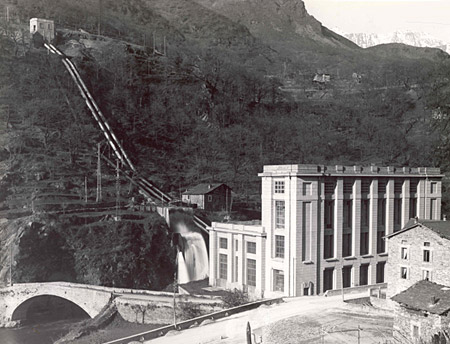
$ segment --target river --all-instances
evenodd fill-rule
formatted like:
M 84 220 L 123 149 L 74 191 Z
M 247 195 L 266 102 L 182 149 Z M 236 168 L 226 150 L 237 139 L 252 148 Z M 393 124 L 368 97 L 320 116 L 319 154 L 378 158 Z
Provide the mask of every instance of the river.
M 53 322 L 37 323 L 28 325 L 17 328 L 9 328 L 11 329 L 0 328 L 0 344 L 53 344 L 58 339 L 70 331 L 72 327 L 84 319 L 67 319 Z

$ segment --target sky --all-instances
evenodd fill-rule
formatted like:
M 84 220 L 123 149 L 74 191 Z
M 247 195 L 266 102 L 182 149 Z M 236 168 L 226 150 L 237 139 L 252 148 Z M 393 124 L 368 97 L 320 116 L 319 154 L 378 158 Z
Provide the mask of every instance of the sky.
M 360 32 L 385 34 L 400 30 L 404 31 L 425 32 L 450 44 L 450 0 L 303 0 L 306 6 L 308 13 L 312 15 L 325 26 L 331 29 L 339 29 L 347 33 L 358 33 Z

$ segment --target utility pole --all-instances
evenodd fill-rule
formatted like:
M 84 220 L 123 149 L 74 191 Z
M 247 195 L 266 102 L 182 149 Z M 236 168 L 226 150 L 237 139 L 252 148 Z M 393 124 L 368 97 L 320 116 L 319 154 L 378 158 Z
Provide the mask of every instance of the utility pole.
M 102 12 L 102 0 L 99 0 L 99 6 L 98 11 L 99 9 L 98 16 L 98 35 L 102 34 L 101 33 L 101 28 Z
M 120 182 L 119 165 L 119 161 L 117 158 L 116 163 L 116 221 L 118 218 L 119 209 L 120 199 Z
M 100 147 L 100 143 L 98 143 L 98 153 L 97 172 L 97 190 L 96 201 L 97 203 L 102 201 L 102 197 L 101 180 L 102 179 L 101 174 L 101 158 Z
M 12 282 L 12 258 L 13 260 L 12 253 L 12 249 L 13 241 L 11 241 L 10 246 L 10 262 L 9 266 L 10 280 L 10 285 L 11 287 L 13 283 Z
M 88 195 L 87 180 L 87 176 L 85 176 L 85 203 L 89 202 L 88 201 Z
M 179 251 L 177 246 L 176 258 L 176 262 L 174 275 L 173 294 L 173 319 L 175 331 L 177 329 L 176 316 L 176 295 L 178 282 L 177 279 L 178 260 L 178 255 Z

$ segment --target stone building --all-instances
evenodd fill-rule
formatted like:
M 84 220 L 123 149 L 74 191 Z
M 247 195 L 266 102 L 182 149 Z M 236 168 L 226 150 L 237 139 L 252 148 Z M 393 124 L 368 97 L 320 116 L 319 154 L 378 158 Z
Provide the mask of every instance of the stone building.
M 264 294 L 268 296 L 280 294 L 292 296 L 321 294 L 328 290 L 385 282 L 385 266 L 387 259 L 387 248 L 384 237 L 401 229 L 410 218 L 441 219 L 441 170 L 434 168 L 412 168 L 307 165 L 275 165 L 265 167 L 259 175 L 262 180 L 262 226 L 259 230 L 265 233 L 265 254 L 258 265 L 262 268 L 261 275 Z M 214 224 L 212 228 L 218 235 L 210 235 L 211 258 L 222 231 L 222 225 Z M 218 263 L 210 263 L 210 274 L 218 278 L 210 281 L 212 285 L 227 284 L 217 275 Z M 245 289 L 245 279 L 242 285 Z
M 440 284 L 450 286 L 450 270 L 448 265 L 450 261 L 450 221 L 413 220 L 403 230 L 388 235 L 389 257 L 387 265 L 386 274 L 388 285 L 387 296 L 389 297 L 397 294 L 410 287 L 420 280 L 428 280 Z
M 225 184 L 221 183 L 209 184 L 203 183 L 196 186 L 186 191 L 182 195 L 182 202 L 189 204 L 195 204 L 198 208 L 203 209 L 209 211 L 228 211 L 231 209 L 232 199 L 232 195 L 231 188 Z
M 46 42 L 52 42 L 55 37 L 55 29 L 54 22 L 55 21 L 46 19 L 38 18 L 34 18 L 30 19 L 30 32 L 33 36 L 37 33 L 39 33 Z
M 449 315 L 450 307 L 450 287 L 434 283 L 426 280 L 423 280 L 416 283 L 407 289 L 396 295 L 391 299 L 395 302 L 393 334 L 398 343 L 446 343 L 449 341 L 439 341 L 445 338 L 444 332 L 448 332 L 450 325 L 450 319 Z

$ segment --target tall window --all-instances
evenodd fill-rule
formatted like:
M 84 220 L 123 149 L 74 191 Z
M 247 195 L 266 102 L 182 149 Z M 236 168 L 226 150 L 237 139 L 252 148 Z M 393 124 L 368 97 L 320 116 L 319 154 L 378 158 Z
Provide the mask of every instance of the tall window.
M 360 267 L 360 285 L 368 285 L 368 278 L 369 272 L 368 274 L 369 268 L 369 264 L 362 264 Z
M 310 183 L 303 183 L 303 194 L 304 196 L 311 195 L 312 193 L 312 184 Z
M 344 233 L 342 237 L 342 253 L 343 257 L 353 256 L 352 255 L 352 233 L 350 232 L 346 233 Z
M 394 201 L 394 225 L 398 227 L 399 226 L 401 226 L 402 218 L 402 199 L 400 198 L 395 198 Z
M 430 188 L 431 194 L 435 194 L 437 191 L 437 183 L 435 182 L 431 182 Z
M 352 200 L 344 200 L 343 205 L 344 210 L 343 208 L 344 213 L 343 226 L 345 228 L 351 228 L 352 226 Z
M 409 254 L 408 249 L 407 247 L 401 247 L 401 259 L 406 260 L 407 260 L 409 259 L 408 252 Z
M 386 199 L 382 198 L 380 199 L 378 199 L 378 224 L 379 228 L 380 226 L 384 227 L 386 224 Z
M 435 199 L 431 199 L 430 202 L 430 215 L 429 219 L 433 220 L 434 218 L 435 220 L 435 215 L 437 208 L 437 200 Z
M 428 249 L 423 249 L 423 261 L 426 262 L 430 262 L 431 260 L 431 251 Z
M 273 281 L 274 291 L 279 291 L 283 292 L 284 290 L 284 272 L 280 270 L 275 270 L 274 268 L 273 273 L 273 277 L 274 277 Z
M 334 258 L 334 236 L 332 231 L 326 231 L 324 237 L 324 259 Z
M 252 259 L 247 259 L 247 285 L 254 286 L 256 286 L 256 260 Z
M 228 247 L 228 242 L 227 238 L 219 238 L 219 247 L 222 249 L 227 249 Z
M 285 202 L 283 201 L 276 201 L 275 204 L 275 227 L 278 228 L 284 228 L 285 226 Z
M 369 227 L 370 208 L 370 200 L 366 199 L 365 199 L 361 201 L 361 227 Z
M 227 265 L 227 255 L 225 254 L 219 254 L 219 278 L 222 279 L 227 279 L 227 270 L 228 272 Z
M 247 253 L 255 254 L 256 252 L 256 243 L 254 242 L 247 242 Z
M 385 253 L 385 242 L 384 238 L 385 234 L 385 231 L 383 230 L 378 229 L 377 234 L 377 253 Z
M 369 254 L 369 232 L 361 232 L 360 240 L 360 255 L 365 255 Z
M 284 194 L 285 190 L 285 182 L 283 181 L 275 181 L 274 184 L 274 190 L 276 194 Z
M 284 258 L 285 244 L 284 236 L 279 235 L 275 235 L 275 257 L 278 258 Z
M 325 204 L 325 228 L 327 228 L 332 229 L 334 225 L 334 201 L 332 200 L 326 200 L 324 206 Z
M 386 262 L 378 262 L 376 266 L 376 283 L 384 283 L 384 275 Z
M 407 279 L 408 277 L 408 268 L 406 267 L 401 267 L 400 270 L 400 275 L 401 279 Z
M 411 197 L 409 203 L 409 218 L 415 218 L 417 215 L 417 198 L 413 197 Z

